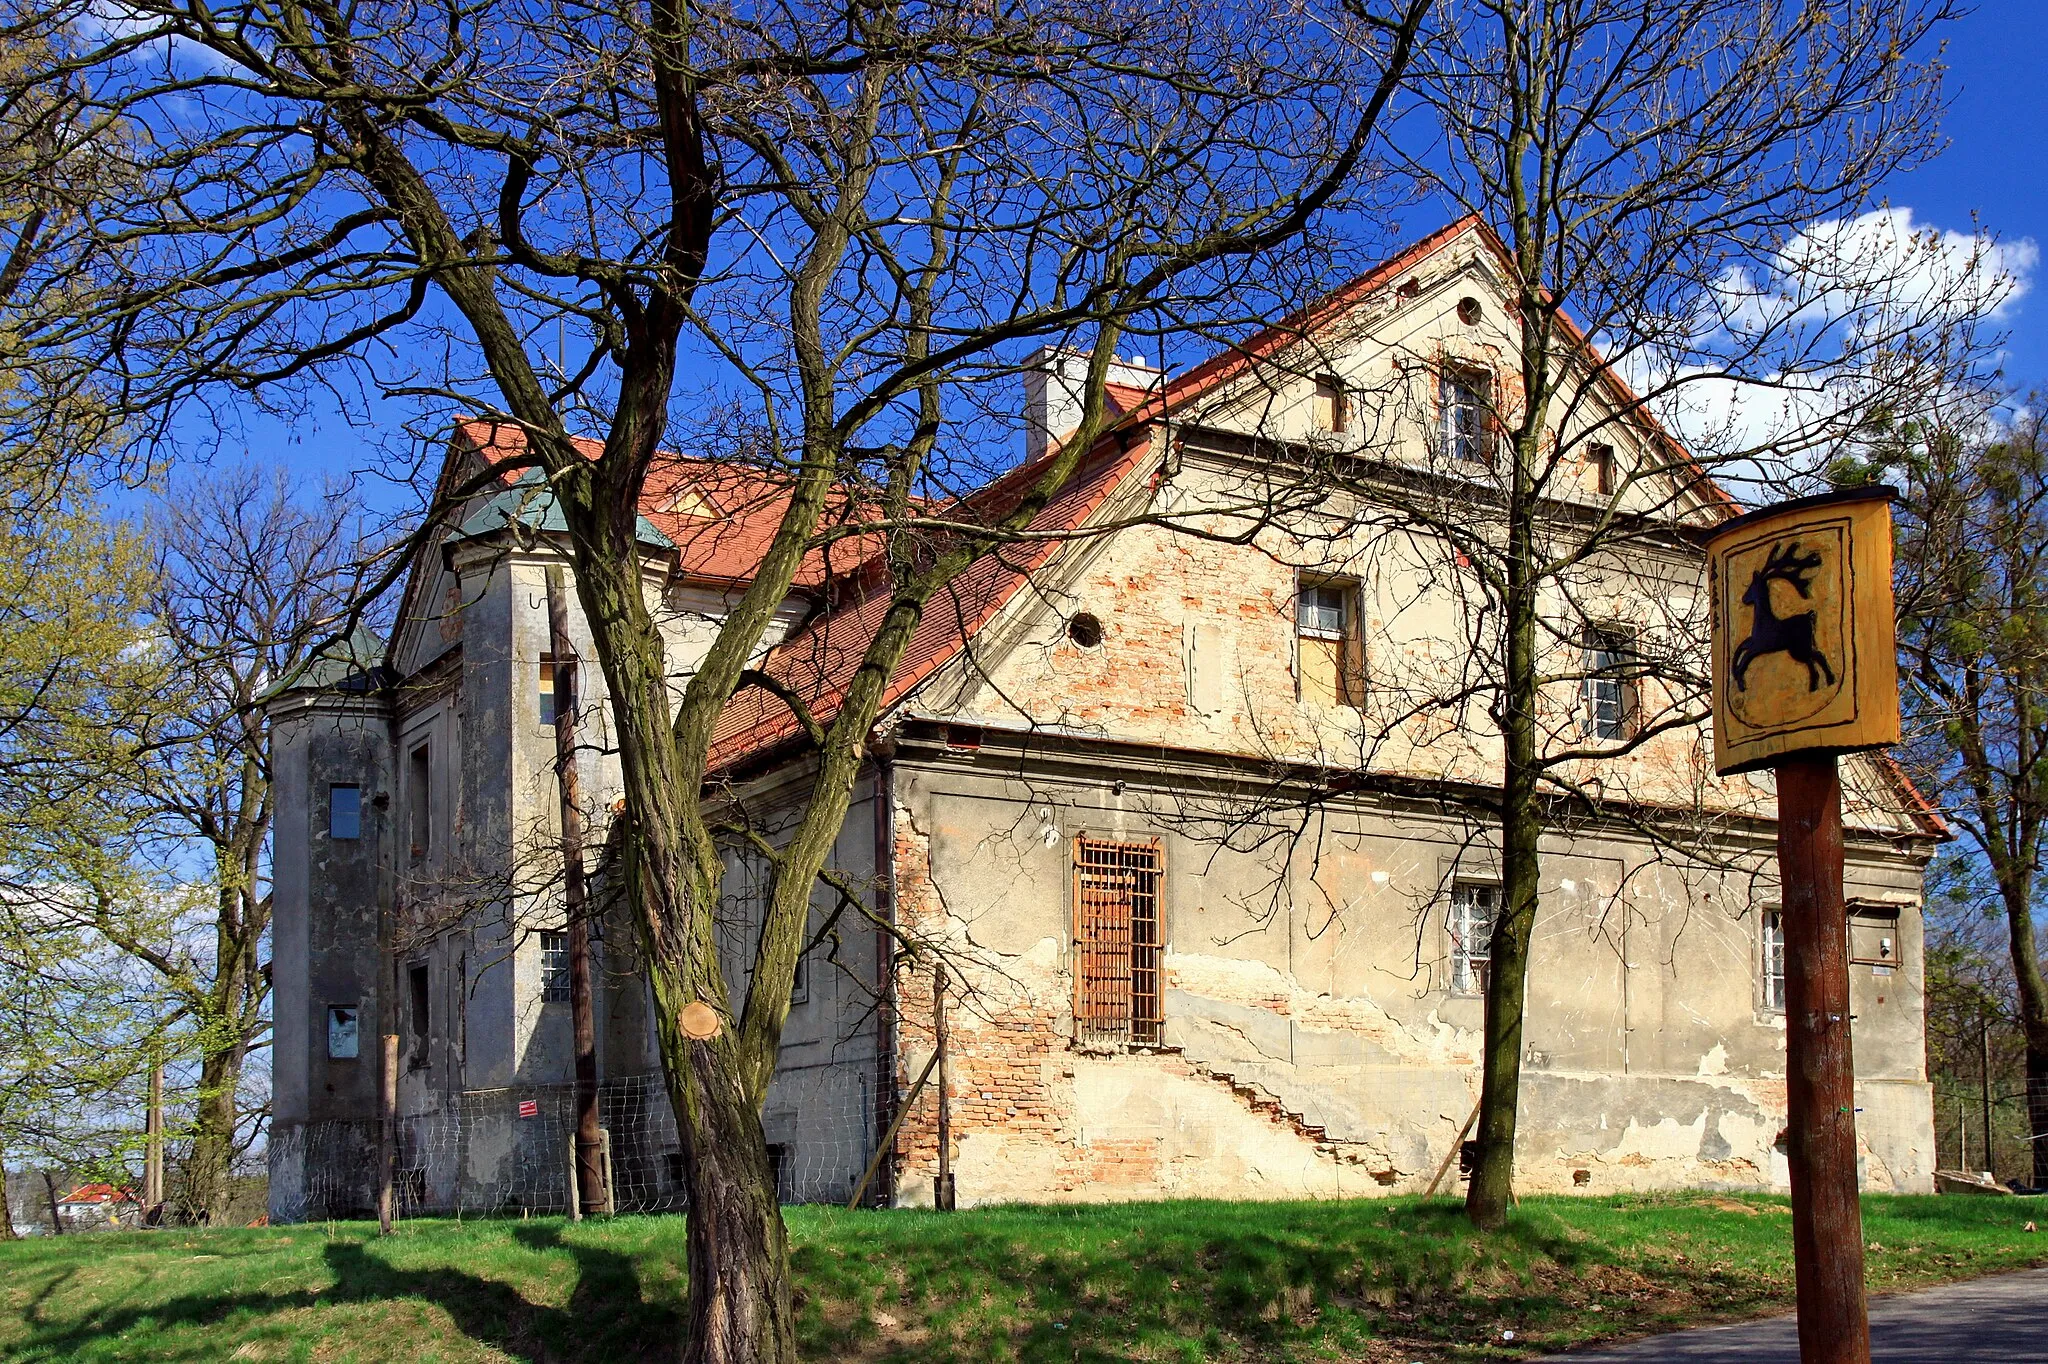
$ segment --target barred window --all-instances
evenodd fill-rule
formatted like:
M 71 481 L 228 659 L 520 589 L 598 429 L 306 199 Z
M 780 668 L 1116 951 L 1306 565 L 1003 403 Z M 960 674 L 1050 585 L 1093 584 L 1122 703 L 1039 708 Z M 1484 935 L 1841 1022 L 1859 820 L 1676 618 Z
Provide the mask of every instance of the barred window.
M 1502 891 L 1498 886 L 1461 884 L 1453 887 L 1448 926 L 1451 948 L 1451 991 L 1463 994 L 1482 994 L 1486 992 L 1490 960 L 1491 935 L 1502 905 Z
M 1159 903 L 1163 853 L 1158 842 L 1115 842 L 1081 838 L 1075 844 L 1076 895 L 1075 1012 L 1077 1041 L 1108 1046 L 1156 1045 L 1160 1039 L 1161 1023 L 1159 962 L 1161 941 Z
M 1765 1009 L 1783 1011 L 1786 1007 L 1785 948 L 1782 914 L 1775 909 L 1764 913 L 1762 921 L 1761 993 Z
M 567 1002 L 571 999 L 568 935 L 565 931 L 540 932 L 542 1002 Z

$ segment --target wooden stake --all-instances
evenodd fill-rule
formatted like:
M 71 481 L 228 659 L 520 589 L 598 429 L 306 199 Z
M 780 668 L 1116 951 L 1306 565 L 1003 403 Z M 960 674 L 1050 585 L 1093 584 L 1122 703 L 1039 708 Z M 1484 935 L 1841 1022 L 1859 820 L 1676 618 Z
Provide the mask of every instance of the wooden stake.
M 378 1202 L 380 1235 L 389 1235 L 392 1229 L 396 1156 L 397 1096 L 399 1036 L 394 1032 L 383 1035 L 378 1170 Z
M 574 1051 L 576 1118 L 574 1143 L 580 1211 L 594 1214 L 604 1211 L 610 1203 L 598 1118 L 598 1084 L 580 795 L 576 753 L 577 666 L 568 627 L 565 579 L 561 568 L 548 567 L 546 577 L 553 675 L 557 768 Z
M 1843 872 L 1844 857 L 1840 783 L 1835 756 L 1792 756 L 1777 763 L 1778 841 L 1785 946 L 1790 1164 L 1798 1326 L 1802 1364 L 1870 1364 L 1859 1194 Z
M 1425 1193 L 1425 1198 L 1434 1196 L 1439 1185 L 1453 1162 L 1459 1155 L 1465 1140 L 1479 1114 L 1483 1101 L 1478 1101 L 1454 1140 Z
M 934 1206 L 936 1210 L 950 1211 L 954 1209 L 953 1181 L 950 1165 L 951 1132 L 948 1075 L 946 1012 L 947 971 L 944 960 L 936 962 L 934 980 L 934 1025 L 936 1054 L 938 1170 L 934 1190 Z
M 153 1043 L 146 1120 L 144 1193 L 143 1197 L 145 1222 L 152 1220 L 165 1200 L 164 1137 L 165 1127 L 163 1106 L 164 1070 L 160 1043 Z
M 936 1050 L 898 1109 L 894 1118 L 880 1140 L 872 1157 L 847 1204 L 848 1211 L 858 1208 L 872 1180 L 891 1148 L 897 1133 L 938 1063 L 939 1056 Z

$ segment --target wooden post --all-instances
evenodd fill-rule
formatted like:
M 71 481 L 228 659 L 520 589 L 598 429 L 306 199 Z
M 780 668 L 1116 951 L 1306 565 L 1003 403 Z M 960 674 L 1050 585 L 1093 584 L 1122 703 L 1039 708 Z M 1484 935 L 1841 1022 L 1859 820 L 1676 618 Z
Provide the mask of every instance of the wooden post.
M 610 1202 L 598 1121 L 598 1084 L 579 776 L 576 761 L 577 666 L 568 626 L 565 578 L 561 568 L 548 567 L 546 576 L 555 715 L 556 759 L 567 928 L 574 1055 L 576 1118 L 574 1142 L 580 1212 L 603 1212 Z
M 164 1069 L 160 1042 L 152 1043 L 145 1142 L 145 1170 L 143 1200 L 145 1222 L 153 1221 L 165 1199 L 164 1141 L 165 1127 L 163 1107 Z
M 1859 1193 L 1843 871 L 1844 854 L 1839 774 L 1833 754 L 1791 756 L 1777 762 L 1778 832 L 1785 952 L 1790 1167 L 1798 1327 L 1802 1364 L 1870 1364 Z
M 380 1235 L 389 1235 L 392 1231 L 395 1169 L 397 1153 L 397 1095 L 399 1036 L 393 1032 L 383 1035 L 380 1110 L 378 1177 L 378 1202 Z
M 1994 1133 L 1991 1076 L 1991 1052 L 1989 1040 L 1989 1011 L 1980 1007 L 1981 1095 L 1985 1159 L 1984 1170 L 1989 1177 L 1996 1179 L 1993 1138 Z
M 947 969 L 943 959 L 935 964 L 934 987 L 934 1022 L 936 1062 L 938 1170 L 934 1191 L 934 1207 L 938 1210 L 950 1211 L 954 1209 L 954 1191 L 950 1160 L 951 1133 L 948 1071 L 946 1011 Z

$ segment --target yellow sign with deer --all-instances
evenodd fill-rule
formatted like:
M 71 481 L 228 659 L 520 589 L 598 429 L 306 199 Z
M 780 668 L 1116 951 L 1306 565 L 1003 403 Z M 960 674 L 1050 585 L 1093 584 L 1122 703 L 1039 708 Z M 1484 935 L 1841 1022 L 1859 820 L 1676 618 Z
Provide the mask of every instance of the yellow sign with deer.
M 1714 602 L 1712 621 L 1715 760 L 1723 775 L 1764 767 L 1789 754 L 1851 751 L 1892 745 L 1900 739 L 1892 582 L 1891 488 L 1870 487 L 1799 499 L 1751 513 L 1715 529 L 1707 544 Z

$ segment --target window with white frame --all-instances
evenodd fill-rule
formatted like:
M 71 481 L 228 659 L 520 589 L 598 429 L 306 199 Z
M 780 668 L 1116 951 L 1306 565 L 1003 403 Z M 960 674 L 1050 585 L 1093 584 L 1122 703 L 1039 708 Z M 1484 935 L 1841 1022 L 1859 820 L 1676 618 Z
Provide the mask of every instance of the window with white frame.
M 1633 651 L 1626 636 L 1621 631 L 1595 629 L 1587 631 L 1584 642 L 1583 678 L 1581 684 L 1582 717 L 1586 735 L 1593 739 L 1620 740 L 1629 737 L 1632 720 L 1631 692 L 1633 683 L 1626 674 Z
M 1298 699 L 1328 705 L 1361 706 L 1363 699 L 1363 670 L 1360 665 L 1361 645 L 1358 627 L 1359 593 L 1355 583 L 1303 581 L 1297 592 Z
M 1478 371 L 1451 368 L 1443 373 L 1440 383 L 1440 435 L 1445 455 L 1453 461 L 1480 463 L 1488 459 L 1487 427 L 1488 389 L 1486 377 Z
M 1467 883 L 1453 886 L 1448 924 L 1450 943 L 1450 990 L 1460 994 L 1484 994 L 1487 984 L 1492 933 L 1502 905 L 1502 891 L 1498 886 Z
M 565 931 L 545 931 L 540 933 L 542 1002 L 568 1002 L 571 997 L 571 977 L 568 935 Z
M 1770 1010 L 1781 1011 L 1786 1008 L 1785 947 L 1782 912 L 1770 909 L 1763 914 L 1761 928 L 1761 991 L 1763 1007 Z

